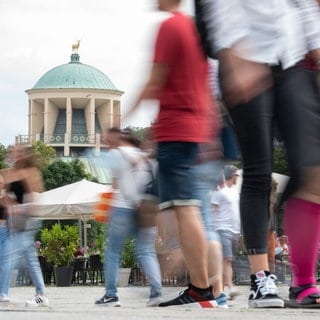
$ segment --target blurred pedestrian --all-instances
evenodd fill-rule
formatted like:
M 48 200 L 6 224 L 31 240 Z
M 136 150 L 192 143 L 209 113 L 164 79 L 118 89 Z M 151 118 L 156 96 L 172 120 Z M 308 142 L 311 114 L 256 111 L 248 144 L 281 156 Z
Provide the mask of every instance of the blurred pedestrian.
M 238 176 L 237 172 L 238 168 L 232 165 L 226 165 L 223 170 L 224 176 L 224 183 L 211 193 L 211 202 L 213 209 L 214 223 L 214 227 L 220 238 L 222 244 L 223 260 L 223 285 L 227 287 L 226 291 L 228 299 L 232 300 L 239 294 L 239 290 L 236 289 L 233 284 L 233 273 L 232 262 L 238 248 L 241 228 L 240 221 L 239 196 L 239 192 L 235 187 Z
M 308 52 L 318 67 L 320 59 L 320 16 L 318 3 L 313 0 L 271 0 L 266 3 L 252 0 L 228 1 L 227 0 L 207 1 L 212 6 L 210 30 L 215 46 L 219 64 L 222 93 L 228 107 L 239 138 L 243 165 L 243 179 L 240 203 L 241 217 L 245 244 L 251 267 L 251 292 L 249 296 L 249 308 L 284 307 L 284 302 L 278 295 L 276 284 L 276 276 L 269 271 L 267 252 L 268 223 L 272 164 L 273 131 L 276 124 L 286 147 L 291 177 L 283 197 L 286 202 L 284 220 L 285 231 L 288 236 L 293 279 L 290 288 L 288 306 L 295 307 L 320 307 L 320 290 L 316 287 L 315 270 L 320 240 L 320 186 L 318 182 L 320 178 L 320 106 L 319 89 L 316 85 L 312 74 L 298 65 Z
M 4 179 L 2 175 L 0 175 L 0 302 L 10 302 L 10 297 L 9 299 L 8 294 L 10 283 L 11 261 L 10 256 L 9 237 L 9 233 L 7 221 L 7 212 L 8 200 L 4 188 Z
M 151 307 L 157 306 L 161 302 L 162 288 L 160 266 L 157 257 L 155 246 L 157 231 L 156 225 L 142 228 L 138 224 L 136 208 L 139 201 L 144 191 L 144 187 L 151 181 L 150 169 L 146 162 L 147 154 L 140 149 L 141 142 L 132 132 L 118 132 L 114 129 L 109 131 L 112 135 L 116 134 L 116 138 L 112 146 L 108 152 L 103 154 L 102 160 L 107 168 L 111 168 L 114 182 L 118 189 L 115 195 L 110 214 L 110 221 L 108 230 L 105 241 L 104 265 L 105 283 L 105 293 L 101 298 L 95 301 L 96 306 L 116 307 L 121 306 L 117 291 L 117 285 L 120 261 L 122 249 L 126 239 L 134 237 L 137 244 L 137 258 L 150 284 L 150 291 L 149 300 L 146 306 Z
M 157 156 L 159 167 L 160 209 L 164 210 L 170 208 L 174 210 L 178 223 L 180 241 L 190 281 L 188 288 L 176 298 L 159 304 L 162 307 L 185 304 L 203 307 L 215 307 L 216 303 L 208 279 L 208 248 L 199 207 L 201 203 L 197 198 L 192 187 L 194 177 L 192 170 L 195 163 L 198 151 L 198 144 L 209 140 L 209 134 L 207 118 L 210 104 L 209 100 L 208 65 L 207 60 L 200 46 L 200 39 L 193 20 L 180 12 L 180 0 L 158 0 L 158 9 L 169 13 L 171 15 L 161 23 L 156 38 L 153 60 L 150 76 L 142 90 L 136 102 L 127 114 L 127 118 L 137 108 L 142 100 L 149 99 L 158 99 L 160 106 L 158 115 L 155 124 L 154 137 L 157 144 Z
M 41 306 L 46 306 L 50 304 L 46 294 L 46 290 L 41 269 L 36 250 L 34 246 L 34 238 L 37 227 L 30 224 L 30 220 L 26 219 L 22 219 L 24 222 L 21 230 L 16 229 L 16 226 L 10 225 L 18 218 L 20 221 L 19 215 L 35 215 L 33 204 L 35 200 L 34 194 L 43 191 L 43 184 L 41 175 L 31 149 L 25 146 L 18 145 L 10 150 L 10 156 L 13 162 L 12 166 L 2 172 L 4 177 L 6 191 L 10 200 L 10 205 L 8 206 L 9 218 L 8 216 L 10 233 L 10 255 L 13 260 L 12 264 L 19 259 L 23 259 L 28 273 L 31 278 L 36 290 L 36 293 L 33 299 L 26 301 L 26 306 L 34 307 Z M 10 213 L 12 216 L 12 222 L 10 222 Z M 8 287 L 6 292 L 2 293 L 8 295 Z

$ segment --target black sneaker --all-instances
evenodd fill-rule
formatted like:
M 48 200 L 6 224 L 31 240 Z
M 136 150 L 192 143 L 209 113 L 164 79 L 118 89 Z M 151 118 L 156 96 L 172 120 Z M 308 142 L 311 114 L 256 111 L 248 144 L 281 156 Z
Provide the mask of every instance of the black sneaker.
M 212 293 L 212 291 L 211 287 L 206 291 L 202 294 L 197 292 L 194 287 L 190 284 L 189 283 L 189 287 L 185 290 L 181 292 L 180 292 L 178 297 L 169 301 L 160 303 L 158 307 L 166 307 L 171 306 L 188 305 L 188 307 L 203 308 L 216 308 L 217 304 Z
M 249 299 L 249 308 L 284 308 L 284 301 L 278 295 L 279 292 L 275 284 L 277 277 L 273 274 L 267 271 L 260 271 L 255 274 L 251 275 L 251 285 Z
M 101 306 L 112 307 L 119 307 L 121 306 L 118 297 L 109 297 L 106 295 L 103 296 L 103 297 L 98 300 L 95 301 L 95 305 Z

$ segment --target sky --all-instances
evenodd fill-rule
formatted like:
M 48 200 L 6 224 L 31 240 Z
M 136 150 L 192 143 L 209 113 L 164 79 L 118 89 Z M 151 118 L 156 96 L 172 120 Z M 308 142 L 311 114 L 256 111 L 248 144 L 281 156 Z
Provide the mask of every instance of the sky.
M 25 91 L 32 88 L 43 74 L 55 67 L 69 62 L 73 43 L 81 38 L 81 43 L 78 51 L 81 62 L 97 68 L 106 74 L 118 89 L 125 92 L 121 97 L 122 113 L 132 104 L 147 78 L 152 56 L 153 41 L 160 22 L 167 16 L 157 10 L 157 0 L 1 0 L 0 5 L 0 107 L 1 112 L 0 123 L 0 143 L 6 146 L 14 143 L 16 135 L 28 135 L 28 96 Z M 146 102 L 141 105 L 140 110 L 136 115 L 123 124 L 140 127 L 148 126 L 154 118 L 157 111 L 157 102 Z M 193 0 L 183 0 L 181 10 L 189 15 L 193 13 Z

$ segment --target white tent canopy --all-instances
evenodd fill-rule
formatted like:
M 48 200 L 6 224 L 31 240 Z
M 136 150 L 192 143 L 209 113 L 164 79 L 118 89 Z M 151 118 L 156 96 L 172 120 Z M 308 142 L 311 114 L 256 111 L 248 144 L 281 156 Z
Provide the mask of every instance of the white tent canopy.
M 88 181 L 89 180 L 83 179 L 83 180 L 67 185 L 41 193 L 38 195 L 36 203 L 37 214 L 40 219 L 77 219 L 88 220 L 93 213 L 94 205 L 98 200 L 100 193 L 111 190 L 111 186 Z
M 277 194 L 281 194 L 283 193 L 288 182 L 290 178 L 291 177 L 281 174 L 272 172 L 272 176 L 275 180 L 277 183 L 277 187 L 276 192 Z M 240 175 L 239 176 L 237 180 L 236 187 L 239 192 L 241 191 L 242 179 L 242 171 L 241 169 L 236 172 Z

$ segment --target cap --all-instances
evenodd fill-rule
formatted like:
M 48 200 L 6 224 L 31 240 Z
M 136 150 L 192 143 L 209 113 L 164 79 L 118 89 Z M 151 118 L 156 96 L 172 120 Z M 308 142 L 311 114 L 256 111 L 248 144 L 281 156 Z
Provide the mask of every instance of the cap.
M 236 175 L 239 176 L 238 172 L 237 174 L 238 168 L 236 166 L 232 165 L 226 165 L 224 168 L 224 175 L 226 180 L 228 180 L 232 178 L 232 176 Z

